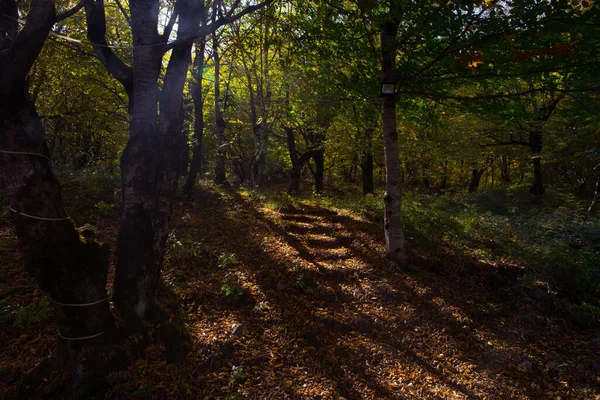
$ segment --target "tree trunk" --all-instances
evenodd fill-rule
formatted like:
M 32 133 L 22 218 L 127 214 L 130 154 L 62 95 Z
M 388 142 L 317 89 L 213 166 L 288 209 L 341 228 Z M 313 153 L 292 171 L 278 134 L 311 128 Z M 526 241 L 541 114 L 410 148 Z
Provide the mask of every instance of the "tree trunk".
M 324 174 L 324 150 L 322 145 L 317 149 L 312 151 L 312 157 L 315 163 L 314 179 L 315 183 L 315 193 L 320 194 L 323 192 Z
M 135 70 L 133 77 L 133 105 L 130 118 L 130 137 L 121 158 L 121 173 L 123 200 L 121 223 L 117 241 L 117 261 L 114 290 L 114 300 L 126 323 L 127 328 L 136 331 L 142 328 L 141 320 L 151 318 L 155 307 L 159 275 L 155 241 L 154 212 L 156 193 L 156 170 L 159 151 L 161 144 L 158 126 L 158 78 L 161 66 L 162 50 L 158 45 L 160 38 L 157 31 L 158 11 L 158 0 L 138 1 L 132 9 L 133 53 L 133 63 Z
M 533 175 L 533 184 L 529 191 L 533 194 L 535 203 L 541 201 L 542 195 L 544 194 L 545 190 L 543 183 L 543 178 L 541 160 L 541 153 L 543 144 L 542 141 L 542 131 L 535 130 L 530 133 L 529 139 L 532 153 Z
M 215 114 L 217 145 L 217 151 L 215 173 L 215 177 L 214 182 L 217 184 L 222 184 L 226 183 L 226 151 L 225 147 L 226 145 L 224 133 L 226 128 L 226 123 L 223 117 L 220 104 L 221 100 L 220 95 L 220 57 L 218 52 L 219 46 L 216 33 L 213 36 L 213 54 L 215 69 L 215 80 L 214 84 L 215 100 Z M 216 2 L 212 13 L 216 15 Z
M 195 143 L 192 152 L 192 160 L 190 164 L 190 169 L 183 189 L 185 193 L 191 193 L 198 175 L 202 168 L 203 138 L 204 123 L 203 106 L 204 101 L 202 84 L 205 59 L 204 53 L 206 46 L 204 38 L 201 38 L 199 50 L 196 55 L 197 79 L 197 84 L 192 88 L 192 92 L 194 104 L 194 137 Z M 203 17 L 203 26 L 205 25 L 204 16 Z
M 307 151 L 299 157 L 295 143 L 295 135 L 293 129 L 290 127 L 285 127 L 286 137 L 292 165 L 292 169 L 290 173 L 290 181 L 288 187 L 288 193 L 292 194 L 296 194 L 299 192 L 300 184 L 300 179 L 303 167 L 308 161 L 312 155 L 311 151 Z
M 156 175 L 156 202 L 153 217 L 154 233 L 153 242 L 155 258 L 155 264 L 154 268 L 159 274 L 162 267 L 167 239 L 170 227 L 170 218 L 173 206 L 173 199 L 177 190 L 179 178 L 185 172 L 182 168 L 189 151 L 186 132 L 183 128 L 184 118 L 182 101 L 184 87 L 191 58 L 192 41 L 187 41 L 173 48 L 168 64 L 160 97 L 159 130 L 161 143 Z M 177 38 L 187 37 L 200 23 L 200 17 L 204 12 L 202 2 L 191 0 L 180 0 L 180 11 Z
M 594 195 L 592 202 L 589 208 L 587 212 L 591 214 L 595 212 L 597 205 L 600 201 L 600 164 L 593 169 L 597 170 L 597 176 Z
M 373 157 L 372 153 L 364 153 L 361 157 L 361 165 L 362 181 L 362 185 L 363 195 L 374 194 L 374 178 L 373 180 L 374 170 Z
M 502 155 L 500 161 L 501 175 L 501 179 L 504 184 L 507 185 L 511 182 L 510 175 L 510 164 L 507 156 L 506 155 Z
M 32 275 L 51 302 L 57 321 L 57 345 L 53 365 L 66 366 L 76 381 L 76 388 L 80 379 L 89 378 L 92 382 L 97 374 L 105 373 L 107 365 L 117 355 L 109 344 L 117 338 L 114 320 L 108 306 L 106 287 L 109 249 L 96 241 L 90 231 L 79 232 L 64 211 L 60 184 L 54 174 L 41 121 L 27 95 L 26 78 L 56 18 L 53 1 L 34 0 L 22 31 L 18 31 L 17 23 L 3 22 L 0 26 L 0 68 L 0 134 L 0 182 L 5 189 L 26 269 Z M 2 4 L 1 12 L 17 21 L 17 4 L 10 1 Z M 22 388 L 25 397 L 32 396 L 43 382 L 38 381 L 33 388 L 26 385 Z
M 480 183 L 482 177 L 485 172 L 486 168 L 481 169 L 473 168 L 472 170 L 472 174 L 470 183 L 468 187 L 469 192 L 476 192 L 480 184 Z
M 442 168 L 442 176 L 440 184 L 440 190 L 443 191 L 447 189 L 448 175 L 448 161 L 444 160 L 441 164 Z
M 386 193 L 384 198 L 385 206 L 385 214 L 384 227 L 387 257 L 402 267 L 407 263 L 407 252 L 404 238 L 401 208 L 401 184 L 400 180 L 401 168 L 398 145 L 398 136 L 396 122 L 396 99 L 394 95 L 383 97 L 382 104 L 384 147 L 386 166 Z M 396 35 L 398 30 L 399 22 L 396 17 L 391 17 L 392 21 L 383 24 L 381 35 L 382 61 L 382 82 L 396 82 L 396 67 L 395 62 L 397 47 Z M 391 9 L 390 15 L 396 10 Z
M 360 163 L 363 195 L 374 193 L 374 169 L 373 156 L 372 143 L 374 128 L 369 127 L 364 130 L 364 140 L 360 157 Z

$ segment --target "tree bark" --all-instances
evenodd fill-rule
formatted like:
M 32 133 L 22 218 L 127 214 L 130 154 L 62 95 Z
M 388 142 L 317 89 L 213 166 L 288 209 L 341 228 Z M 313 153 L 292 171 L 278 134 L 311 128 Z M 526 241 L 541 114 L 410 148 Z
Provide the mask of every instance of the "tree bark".
M 182 101 L 184 87 L 191 58 L 192 41 L 183 41 L 174 47 L 168 64 L 160 97 L 159 130 L 161 143 L 156 176 L 156 202 L 153 215 L 154 235 L 153 240 L 154 252 L 156 256 L 154 269 L 160 272 L 162 266 L 167 239 L 170 227 L 170 218 L 173 206 L 173 199 L 177 190 L 179 178 L 184 174 L 183 166 L 188 153 L 187 138 L 186 132 L 183 128 L 184 119 Z M 195 0 L 179 0 L 180 10 L 177 38 L 186 37 L 196 28 L 204 11 L 203 2 Z
M 315 161 L 314 179 L 315 184 L 314 189 L 315 189 L 315 193 L 320 194 L 323 192 L 324 176 L 324 150 L 322 145 L 317 149 L 312 151 L 312 159 Z
M 364 131 L 368 139 L 366 142 L 367 146 L 362 150 L 361 155 L 361 159 L 360 163 L 362 179 L 362 185 L 363 195 L 374 194 L 374 166 L 372 150 L 372 139 L 373 129 L 371 128 Z
M 447 189 L 448 177 L 448 162 L 447 160 L 443 160 L 441 164 L 442 168 L 442 175 L 440 185 L 440 190 L 443 191 Z
M 308 150 L 300 156 L 298 153 L 295 142 L 295 135 L 292 127 L 285 127 L 286 137 L 292 165 L 292 169 L 290 173 L 290 179 L 287 192 L 291 194 L 298 194 L 300 187 L 300 179 L 303 167 L 309 161 L 312 156 L 312 152 Z
M 25 25 L 20 32 L 16 23 L 3 21 L 0 25 L 0 133 L 0 182 L 5 189 L 27 271 L 35 278 L 41 289 L 50 299 L 58 325 L 56 351 L 53 365 L 66 366 L 75 380 L 75 387 L 84 376 L 92 380 L 117 356 L 109 345 L 115 338 L 115 324 L 108 305 L 106 289 L 109 249 L 95 240 L 91 232 L 79 232 L 64 211 L 60 184 L 55 177 L 41 120 L 28 98 L 26 86 L 26 77 L 56 19 L 54 2 L 49 0 L 33 0 Z M 0 12 L 16 21 L 18 16 L 16 2 L 6 1 L 0 7 Z M 25 396 L 34 396 L 37 387 L 28 388 L 26 383 L 22 390 Z M 34 382 L 38 386 L 44 382 Z
M 401 267 L 407 264 L 407 253 L 404 236 L 401 208 L 401 166 L 399 156 L 397 127 L 396 122 L 396 98 L 394 94 L 382 98 L 382 110 L 384 145 L 386 168 L 386 191 L 384 199 L 385 205 L 385 213 L 384 228 L 387 257 Z M 389 15 L 391 19 L 382 26 L 381 37 L 382 63 L 382 82 L 396 82 L 396 63 L 397 41 L 396 37 L 399 23 L 396 15 Z M 394 14 L 395 10 L 393 6 L 390 10 L 390 14 Z
M 159 257 L 154 244 L 154 212 L 156 201 L 156 169 L 161 143 L 158 126 L 158 81 L 163 49 L 158 45 L 160 38 L 157 31 L 159 5 L 157 0 L 139 0 L 132 4 L 133 58 L 133 104 L 130 117 L 130 137 L 121 158 L 121 172 L 123 203 L 121 222 L 116 248 L 117 260 L 114 290 L 114 300 L 126 323 L 126 327 L 136 330 L 140 329 L 142 320 L 152 318 L 155 305 L 159 274 L 156 261 Z
M 202 84 L 205 59 L 205 54 L 206 45 L 205 38 L 201 38 L 199 49 L 196 55 L 195 63 L 197 70 L 197 83 L 192 89 L 192 93 L 194 104 L 194 137 L 195 143 L 192 152 L 192 160 L 190 164 L 190 169 L 183 189 L 185 193 L 191 193 L 198 175 L 202 168 L 203 137 L 204 129 L 203 102 L 204 102 Z M 202 25 L 206 24 L 205 12 L 202 12 Z
M 213 35 L 213 54 L 215 73 L 214 89 L 215 95 L 215 118 L 216 126 L 215 128 L 217 140 L 217 151 L 215 173 L 215 177 L 214 182 L 217 184 L 222 184 L 226 183 L 226 148 L 225 135 L 226 123 L 223 117 L 220 102 L 221 102 L 220 93 L 220 66 L 219 45 L 216 34 L 215 32 Z M 213 13 L 216 14 L 216 4 L 215 2 Z
M 470 183 L 468 188 L 469 192 L 476 192 L 480 184 L 481 179 L 486 170 L 486 168 L 479 169 L 475 168 L 472 169 L 472 174 Z

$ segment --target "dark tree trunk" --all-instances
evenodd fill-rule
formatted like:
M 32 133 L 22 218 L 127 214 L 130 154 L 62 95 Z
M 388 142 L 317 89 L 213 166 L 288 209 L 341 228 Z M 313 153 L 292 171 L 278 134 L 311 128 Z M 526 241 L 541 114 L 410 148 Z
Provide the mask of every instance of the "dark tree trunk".
M 529 134 L 529 145 L 531 150 L 531 154 L 533 167 L 533 182 L 530 191 L 534 197 L 535 203 L 540 202 L 545 191 L 543 181 L 543 177 L 541 159 L 541 154 L 543 147 L 543 134 L 542 129 L 552 115 L 559 103 L 565 95 L 564 93 L 551 93 L 549 98 L 542 102 L 540 106 L 536 110 L 539 116 L 534 120 L 534 124 Z
M 289 182 L 287 191 L 291 194 L 298 194 L 300 189 L 300 180 L 302 169 L 296 166 L 293 166 L 291 171 L 290 174 L 290 180 Z
M 307 151 L 301 155 L 298 154 L 295 142 L 295 135 L 292 127 L 285 127 L 286 136 L 290 158 L 292 162 L 292 169 L 290 172 L 290 179 L 288 187 L 288 193 L 297 194 L 300 188 L 300 180 L 303 167 L 309 161 L 312 156 L 312 151 Z
M 190 169 L 183 189 L 185 193 L 191 193 L 198 175 L 202 168 L 203 139 L 204 127 L 203 105 L 204 100 L 202 84 L 204 67 L 204 54 L 206 46 L 204 38 L 201 38 L 199 49 L 195 60 L 197 72 L 197 84 L 192 88 L 192 92 L 194 104 L 194 137 L 195 143 L 192 152 L 192 160 L 190 164 Z M 202 18 L 204 27 L 205 22 L 204 12 Z
M 361 165 L 362 181 L 362 185 L 363 195 L 369 194 L 374 194 L 374 169 L 373 156 L 371 152 L 366 152 L 361 155 Z
M 404 236 L 401 208 L 401 165 L 399 157 L 398 138 L 396 116 L 396 95 L 392 95 L 382 98 L 382 111 L 385 159 L 386 163 L 386 193 L 384 198 L 385 210 L 384 230 L 386 245 L 386 252 L 389 259 L 401 266 L 407 264 L 407 253 Z M 394 2 L 390 9 L 388 22 L 383 25 L 381 33 L 382 63 L 382 82 L 396 82 L 396 63 L 397 41 L 396 37 L 399 25 L 397 8 L 399 2 Z
M 533 195 L 536 202 L 540 201 L 545 190 L 543 182 L 543 178 L 541 160 L 541 153 L 543 144 L 542 141 L 542 132 L 536 130 L 531 132 L 529 138 L 531 149 L 532 154 L 533 172 L 533 183 L 530 189 L 530 191 Z
M 448 175 L 448 161 L 443 161 L 442 164 L 442 176 L 440 184 L 440 190 L 444 191 L 445 190 L 447 189 Z
M 473 170 L 472 168 L 472 174 L 470 183 L 468 187 L 469 192 L 473 192 L 477 191 L 478 188 L 482 177 L 485 172 L 486 168 L 478 169 L 474 168 Z
M 220 93 L 220 57 L 218 51 L 219 46 L 216 34 L 213 34 L 213 54 L 215 69 L 215 80 L 214 84 L 215 100 L 215 113 L 217 145 L 217 151 L 215 173 L 215 177 L 214 182 L 217 184 L 222 184 L 226 183 L 226 148 L 225 135 L 226 123 L 223 117 L 220 102 L 221 102 Z M 216 14 L 216 4 L 215 2 L 213 13 Z
M 588 209 L 588 213 L 592 214 L 593 213 L 594 213 L 597 207 L 597 205 L 600 201 L 600 164 L 594 168 L 597 172 L 597 176 L 594 195 L 592 202 L 589 208 Z
M 508 158 L 506 155 L 502 155 L 500 160 L 501 178 L 501 179 L 504 184 L 508 184 L 511 182 L 510 173 L 510 163 Z
M 35 278 L 41 289 L 50 299 L 58 325 L 57 337 L 58 345 L 51 365 L 68 368 L 78 389 L 80 380 L 86 378 L 93 382 L 97 375 L 105 373 L 108 365 L 117 356 L 110 344 L 116 339 L 115 323 L 108 305 L 106 289 L 109 249 L 95 240 L 91 231 L 79 232 L 64 211 L 60 184 L 54 174 L 41 121 L 27 95 L 26 78 L 56 18 L 53 1 L 33 0 L 24 28 L 19 31 L 16 22 L 18 17 L 16 3 L 11 1 L 0 4 L 0 12 L 12 20 L 5 19 L 0 26 L 0 125 L 0 181 L 6 192 L 26 270 Z M 27 381 L 22 389 L 23 397 L 35 396 L 35 391 L 45 382 L 39 381 L 28 387 Z
M 421 166 L 422 176 L 422 180 L 424 188 L 427 190 L 430 188 L 431 184 L 429 177 L 427 175 L 428 165 L 426 164 L 422 164 Z
M 83 232 L 87 237 L 80 236 L 72 221 L 66 217 L 63 206 L 60 186 L 54 175 L 45 141 L 41 121 L 32 106 L 26 103 L 24 84 L 17 99 L 13 97 L 4 98 L 0 107 L 0 178 L 5 189 L 14 220 L 20 249 L 24 257 L 26 269 L 37 281 L 41 289 L 51 300 L 58 327 L 57 361 L 63 361 L 77 380 L 86 376 L 91 377 L 107 367 L 106 363 L 117 355 L 110 348 L 102 345 L 116 340 L 114 320 L 108 306 L 106 288 L 109 248 L 94 239 L 90 232 Z
M 322 146 L 312 152 L 312 158 L 315 163 L 314 177 L 315 185 L 315 193 L 320 194 L 323 192 L 324 174 L 324 150 Z
M 362 179 L 362 187 L 364 195 L 371 193 L 372 195 L 374 192 L 374 165 L 373 158 L 372 141 L 374 132 L 374 128 L 369 127 L 364 130 L 364 142 L 362 147 L 360 163 Z

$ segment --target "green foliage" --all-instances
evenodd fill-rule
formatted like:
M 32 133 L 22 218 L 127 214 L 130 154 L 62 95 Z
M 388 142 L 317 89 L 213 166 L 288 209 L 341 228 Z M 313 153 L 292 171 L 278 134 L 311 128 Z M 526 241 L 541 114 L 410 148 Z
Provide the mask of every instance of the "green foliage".
M 245 296 L 245 292 L 243 288 L 235 279 L 230 277 L 226 278 L 221 287 L 221 291 L 223 295 L 235 301 L 239 301 Z
M 314 293 L 317 289 L 318 285 L 316 281 L 310 277 L 305 276 L 295 281 L 294 286 L 302 292 L 308 294 Z
M 218 256 L 218 267 L 221 268 L 225 269 L 231 267 L 232 267 L 238 264 L 238 261 L 235 254 L 233 253 L 228 254 L 224 253 L 223 253 Z
M 543 205 L 533 204 L 527 186 L 522 185 L 473 193 L 461 193 L 441 195 L 426 195 L 407 192 L 403 197 L 403 209 L 405 228 L 405 235 L 410 247 L 416 248 L 418 253 L 434 259 L 451 273 L 473 273 L 467 266 L 476 266 L 480 263 L 487 265 L 507 265 L 517 270 L 519 276 L 518 285 L 531 290 L 543 284 L 543 290 L 558 298 L 554 311 L 562 313 L 576 324 L 583 327 L 600 326 L 600 219 L 592 217 L 585 212 L 587 201 L 580 199 L 565 187 L 548 186 Z M 358 215 L 375 217 L 379 221 L 383 219 L 383 202 L 376 196 L 369 195 L 364 197 L 320 198 L 316 200 L 324 206 L 350 210 Z M 489 310 L 495 314 L 503 311 L 495 305 L 489 305 Z M 301 291 L 305 283 L 296 284 Z
M 234 385 L 242 383 L 245 380 L 246 376 L 245 372 L 242 366 L 237 366 L 233 365 L 231 369 L 231 378 L 232 382 Z

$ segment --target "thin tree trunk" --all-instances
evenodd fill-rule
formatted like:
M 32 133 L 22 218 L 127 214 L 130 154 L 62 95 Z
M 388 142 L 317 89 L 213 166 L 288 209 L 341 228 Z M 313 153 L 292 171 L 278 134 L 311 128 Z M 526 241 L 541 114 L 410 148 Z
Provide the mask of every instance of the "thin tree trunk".
M 215 177 L 214 182 L 217 184 L 222 184 L 226 183 L 226 168 L 225 164 L 226 160 L 226 145 L 224 132 L 226 128 L 226 123 L 223 117 L 220 102 L 221 102 L 220 93 L 220 57 L 218 52 L 219 48 L 217 37 L 215 32 L 213 35 L 213 56 L 215 68 L 215 80 L 214 84 L 215 100 L 215 114 L 217 145 L 217 151 L 215 173 Z M 213 14 L 216 14 L 216 3 L 213 10 Z
M 533 172 L 533 183 L 530 189 L 530 191 L 533 195 L 536 202 L 540 201 L 545 190 L 543 182 L 543 177 L 541 161 L 542 141 L 542 132 L 538 130 L 535 130 L 530 133 L 530 137 L 529 139 L 531 147 L 532 156 Z
M 364 152 L 361 157 L 361 163 L 362 185 L 363 195 L 374 194 L 374 182 L 373 175 L 374 169 L 373 156 L 371 152 Z
M 448 162 L 449 161 L 445 160 L 441 162 L 442 166 L 442 178 L 440 184 L 440 190 L 442 190 L 443 191 L 447 189 L 448 175 Z
M 204 127 L 203 104 L 204 101 L 202 84 L 205 59 L 205 54 L 206 43 L 203 37 L 201 40 L 199 50 L 196 55 L 197 79 L 197 83 L 192 90 L 194 105 L 194 135 L 195 143 L 192 152 L 192 160 L 190 164 L 190 169 L 183 189 L 185 193 L 191 193 L 198 175 L 202 168 L 203 139 Z M 203 13 L 203 25 L 205 25 L 205 18 Z
M 323 192 L 324 174 L 324 150 L 322 145 L 317 149 L 312 151 L 312 157 L 315 163 L 314 177 L 315 183 L 315 193 L 320 194 Z
M 382 98 L 382 105 L 384 146 L 386 165 L 386 193 L 384 198 L 385 206 L 385 215 L 384 226 L 387 257 L 400 266 L 407 264 L 407 253 L 404 236 L 401 208 L 401 166 L 399 157 L 398 140 L 396 121 L 396 99 L 394 95 Z M 396 67 L 395 62 L 397 47 L 396 36 L 399 24 L 398 18 L 392 17 L 390 21 L 383 25 L 381 35 L 382 61 L 382 82 L 396 82 Z M 390 15 L 396 10 L 391 9 Z
M 500 160 L 501 174 L 501 178 L 502 182 L 506 185 L 510 183 L 511 182 L 510 175 L 510 166 L 508 158 L 506 155 L 502 155 Z
M 295 194 L 299 193 L 300 183 L 300 179 L 303 167 L 309 161 L 312 156 L 312 152 L 309 150 L 304 153 L 300 156 L 297 151 L 295 143 L 295 135 L 292 127 L 285 127 L 286 136 L 290 158 L 292 162 L 292 169 L 290 173 L 290 181 L 288 187 L 288 193 Z
M 589 208 L 588 209 L 588 213 L 592 214 L 596 211 L 597 205 L 600 201 L 600 164 L 599 164 L 594 168 L 597 172 L 597 178 L 596 180 L 594 196 L 591 204 Z

